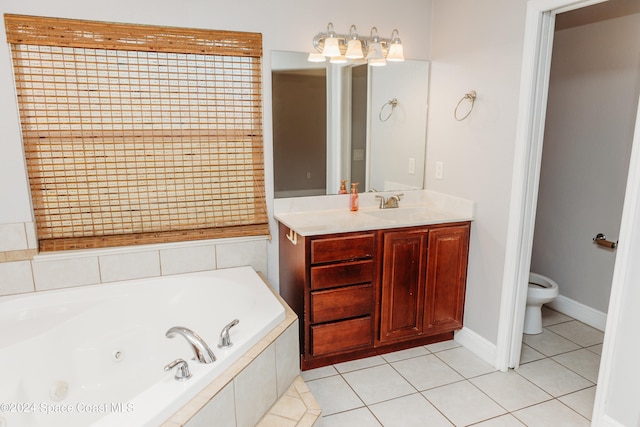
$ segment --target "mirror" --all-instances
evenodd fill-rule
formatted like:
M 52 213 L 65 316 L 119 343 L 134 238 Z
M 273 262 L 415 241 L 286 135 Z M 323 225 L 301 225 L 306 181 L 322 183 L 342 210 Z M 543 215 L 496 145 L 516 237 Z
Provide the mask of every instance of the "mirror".
M 385 67 L 370 67 L 365 62 L 341 64 L 307 62 L 308 54 L 297 52 L 271 51 L 275 198 L 329 194 L 337 194 L 341 180 L 346 180 L 348 190 L 351 182 L 359 182 L 359 191 L 398 191 L 423 188 L 425 162 L 429 65 L 427 61 L 389 62 Z

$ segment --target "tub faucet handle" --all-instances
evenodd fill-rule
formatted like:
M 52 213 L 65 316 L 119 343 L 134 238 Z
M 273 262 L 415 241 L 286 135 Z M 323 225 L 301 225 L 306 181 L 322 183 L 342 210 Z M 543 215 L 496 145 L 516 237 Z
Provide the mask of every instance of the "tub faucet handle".
M 229 332 L 230 328 L 237 325 L 239 323 L 239 319 L 234 319 L 233 321 L 228 324 L 222 329 L 218 346 L 218 348 L 227 348 L 233 345 L 233 344 L 230 339 Z
M 179 358 L 170 363 L 164 367 L 164 371 L 168 371 L 176 367 L 177 367 L 176 373 L 174 377 L 176 381 L 184 381 L 189 379 L 193 375 L 189 371 L 188 363 L 184 360 Z

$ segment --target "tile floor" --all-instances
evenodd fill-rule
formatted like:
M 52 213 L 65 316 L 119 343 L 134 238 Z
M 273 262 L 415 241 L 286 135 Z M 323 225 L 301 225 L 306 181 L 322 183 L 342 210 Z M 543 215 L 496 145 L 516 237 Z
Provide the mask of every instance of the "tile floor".
M 603 337 L 603 333 L 555 311 L 543 308 L 544 332 L 538 335 L 525 335 L 520 368 L 506 372 L 496 371 L 493 367 L 453 341 L 449 341 L 306 371 L 301 375 L 322 408 L 322 417 L 316 425 L 322 427 L 361 427 L 464 426 L 473 425 L 486 427 L 507 426 L 553 427 L 568 426 L 589 426 L 595 392 Z

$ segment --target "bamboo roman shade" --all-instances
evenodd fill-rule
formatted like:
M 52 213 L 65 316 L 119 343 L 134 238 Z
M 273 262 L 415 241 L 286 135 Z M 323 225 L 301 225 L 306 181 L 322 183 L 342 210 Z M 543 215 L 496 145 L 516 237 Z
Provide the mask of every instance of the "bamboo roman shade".
M 7 38 L 11 48 L 26 160 L 40 249 L 44 251 L 253 235 L 269 235 L 264 180 L 261 81 L 262 38 L 260 34 L 223 31 L 170 28 L 12 15 L 5 15 Z

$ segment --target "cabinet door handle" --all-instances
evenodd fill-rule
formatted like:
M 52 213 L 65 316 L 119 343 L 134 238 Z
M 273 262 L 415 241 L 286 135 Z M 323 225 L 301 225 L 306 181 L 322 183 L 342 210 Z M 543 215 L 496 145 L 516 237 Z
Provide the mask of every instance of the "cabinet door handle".
M 294 245 L 297 245 L 297 232 L 296 232 L 292 229 L 291 228 L 289 232 L 286 236 L 289 241 Z

